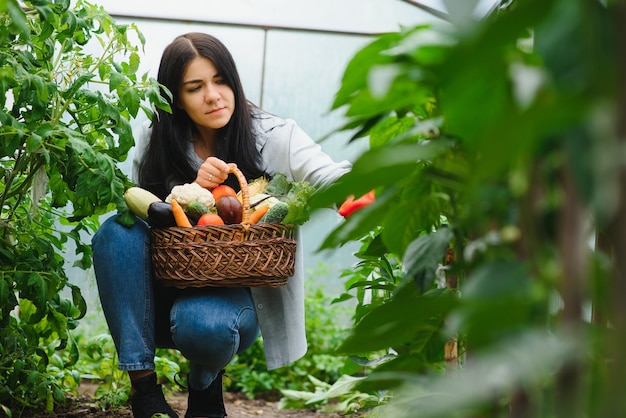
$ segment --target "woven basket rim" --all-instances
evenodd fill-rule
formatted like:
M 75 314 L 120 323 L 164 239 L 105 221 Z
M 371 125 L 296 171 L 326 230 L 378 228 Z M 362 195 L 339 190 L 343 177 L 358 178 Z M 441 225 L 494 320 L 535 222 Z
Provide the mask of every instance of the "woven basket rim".
M 240 223 L 238 224 L 210 225 L 197 225 L 193 226 L 193 230 L 199 230 L 218 229 L 216 230 L 233 228 L 237 229 L 256 228 L 267 228 L 268 225 L 272 225 L 276 227 L 284 227 L 284 229 L 296 229 L 297 225 L 289 223 L 288 224 L 277 222 L 272 223 L 268 222 L 262 222 L 264 223 L 245 225 Z M 189 230 L 190 228 L 186 227 L 172 226 L 167 227 L 153 227 L 149 228 L 153 231 L 174 230 Z

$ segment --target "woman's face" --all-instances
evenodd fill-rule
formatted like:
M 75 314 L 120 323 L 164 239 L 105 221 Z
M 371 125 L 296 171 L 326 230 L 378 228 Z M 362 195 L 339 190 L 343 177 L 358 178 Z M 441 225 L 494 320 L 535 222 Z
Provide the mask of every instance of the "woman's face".
M 233 90 L 227 85 L 222 77 L 218 72 L 213 62 L 206 58 L 198 57 L 190 61 L 183 75 L 178 100 L 178 106 L 186 112 L 199 129 L 206 128 L 218 130 L 223 127 L 230 121 L 235 109 L 235 98 Z

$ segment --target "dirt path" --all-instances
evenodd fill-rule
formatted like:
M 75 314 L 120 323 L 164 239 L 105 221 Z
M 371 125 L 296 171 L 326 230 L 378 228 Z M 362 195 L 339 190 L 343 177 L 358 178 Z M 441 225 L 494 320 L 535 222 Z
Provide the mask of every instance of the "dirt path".
M 264 417 L 269 418 L 337 418 L 343 417 L 336 413 L 322 413 L 309 410 L 279 410 L 276 402 L 269 402 L 261 399 L 250 400 L 241 394 L 225 393 L 224 397 L 228 418 Z M 78 399 L 70 399 L 67 407 L 50 414 L 24 414 L 21 418 L 100 418 L 123 417 L 132 418 L 132 413 L 129 407 L 104 411 L 98 407 L 92 398 L 88 387 L 81 391 Z M 168 401 L 174 410 L 183 418 L 187 407 L 187 398 L 185 393 L 175 393 L 167 397 Z M 357 417 L 362 415 L 351 415 Z

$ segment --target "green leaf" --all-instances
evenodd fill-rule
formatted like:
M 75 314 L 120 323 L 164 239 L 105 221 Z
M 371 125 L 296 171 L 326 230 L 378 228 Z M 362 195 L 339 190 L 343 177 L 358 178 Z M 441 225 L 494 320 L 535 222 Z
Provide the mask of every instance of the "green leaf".
M 47 2 L 42 2 L 32 1 L 33 5 L 38 12 L 39 12 L 41 16 L 40 19 L 43 21 L 48 21 L 54 19 L 55 15 L 54 12 Z
M 383 226 L 381 234 L 381 238 L 388 250 L 395 254 L 404 254 L 408 246 L 420 235 L 427 231 L 431 231 L 436 227 L 440 217 L 436 211 L 430 212 L 433 207 L 428 204 L 428 197 L 424 197 L 420 195 L 416 194 L 411 198 L 404 199 L 399 194 L 395 194 L 388 204 L 385 205 L 386 211 L 382 213 L 378 223 Z M 415 177 L 413 183 L 422 181 L 419 177 Z M 405 189 L 411 186 L 404 184 L 399 185 Z M 401 224 L 396 220 L 402 219 Z
M 127 108 L 129 112 L 132 117 L 136 117 L 138 113 L 140 107 L 141 97 L 135 87 L 127 87 L 123 89 L 123 92 L 120 98 L 122 102 Z
M 70 285 L 71 289 L 73 303 L 78 307 L 80 314 L 76 319 L 80 319 L 83 318 L 87 311 L 87 305 L 85 300 L 79 287 L 74 285 Z
M 150 78 L 150 86 L 147 91 L 147 95 L 150 100 L 156 108 L 163 110 L 169 113 L 172 113 L 171 105 L 173 98 L 171 93 L 164 86 L 160 86 L 155 78 Z M 163 90 L 163 95 L 161 91 L 161 90 Z
M 421 295 L 413 283 L 409 283 L 400 288 L 391 301 L 374 309 L 364 316 L 354 329 L 352 334 L 344 341 L 338 350 L 339 353 L 356 354 L 377 351 L 404 344 L 411 343 L 419 334 L 424 332 L 428 335 L 438 332 L 431 322 L 433 318 L 443 319 L 458 303 L 454 294 L 446 289 L 433 290 Z M 420 338 L 424 338 L 423 334 Z
M 37 150 L 40 149 L 40 148 L 44 141 L 42 137 L 36 132 L 34 132 L 27 138 L 26 145 L 26 149 L 28 152 L 32 152 Z
M 71 4 L 71 0 L 56 0 L 54 1 L 55 13 L 64 13 L 68 12 L 68 10 Z
M 523 263 L 514 261 L 495 261 L 482 264 L 470 275 L 461 287 L 464 302 L 462 307 L 455 315 L 457 324 L 463 332 L 469 335 L 473 346 L 477 348 L 515 332 L 524 324 L 532 323 L 533 315 L 540 300 L 533 289 L 532 282 L 527 266 Z
M 390 33 L 381 36 L 373 41 L 367 46 L 356 53 L 347 66 L 342 79 L 340 88 L 336 95 L 332 108 L 336 109 L 348 103 L 353 96 L 360 90 L 366 88 L 369 69 L 373 66 L 389 62 L 391 58 L 383 52 L 390 48 L 403 38 L 403 34 L 394 33 Z
M 109 91 L 111 92 L 116 90 L 121 86 L 126 84 L 127 83 L 127 79 L 125 75 L 119 72 L 115 71 L 111 71 L 109 75 Z
M 113 130 L 118 136 L 118 145 L 115 149 L 115 154 L 119 159 L 120 161 L 124 161 L 127 155 L 131 149 L 135 144 L 134 137 L 131 124 L 128 119 L 121 115 L 117 121 L 116 125 Z
M 453 236 L 452 231 L 448 228 L 442 228 L 432 233 L 421 236 L 411 243 L 404 254 L 402 262 L 405 269 L 407 278 L 414 280 L 421 291 L 425 291 L 434 282 L 439 264 L 442 263 L 446 252 L 450 245 L 450 241 Z
M 91 73 L 86 73 L 80 75 L 65 92 L 61 93 L 64 99 L 69 100 L 74 97 L 80 88 L 92 79 L 95 75 Z
M 399 118 L 395 116 L 392 116 L 384 120 L 370 131 L 370 147 L 375 148 L 383 146 L 389 142 L 409 131 L 415 124 L 422 124 L 413 116 L 406 116 Z
M 29 78 L 30 83 L 34 85 L 37 97 L 41 102 L 47 103 L 49 100 L 49 94 L 45 80 L 41 76 L 37 75 L 31 75 Z
M 10 27 L 13 33 L 16 31 L 23 36 L 27 38 L 30 36 L 30 32 L 26 16 L 21 6 L 17 0 L 5 0 L 5 6 L 10 18 Z
M 38 323 L 46 314 L 47 309 L 46 308 L 48 288 L 42 277 L 39 274 L 33 273 L 28 276 L 28 281 L 26 287 L 21 289 L 22 292 L 19 305 L 20 307 L 21 320 L 25 323 L 31 325 Z
M 60 32 L 66 32 L 69 36 L 73 35 L 76 30 L 77 26 L 77 20 L 75 14 L 67 10 L 61 17 L 61 29 L 64 29 Z
M 418 163 L 430 161 L 452 146 L 453 142 L 444 140 L 435 140 L 431 141 L 425 141 L 415 144 L 395 144 L 380 148 L 368 150 L 355 161 L 351 171 L 343 176 L 330 186 L 313 194 L 310 202 L 311 206 L 315 208 L 331 206 L 351 195 L 360 196 L 379 186 L 393 186 L 410 177 L 415 170 Z
M 139 68 L 140 64 L 140 56 L 135 52 L 134 52 L 130 54 L 129 61 L 128 73 L 133 74 L 135 74 Z

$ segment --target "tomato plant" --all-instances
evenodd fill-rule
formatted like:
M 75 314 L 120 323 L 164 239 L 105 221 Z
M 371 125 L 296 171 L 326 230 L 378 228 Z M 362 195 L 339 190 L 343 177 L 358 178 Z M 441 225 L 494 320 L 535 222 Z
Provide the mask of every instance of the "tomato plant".
M 6 0 L 0 3 L 0 378 L 0 405 L 6 413 L 19 406 L 52 409 L 56 403 L 64 401 L 65 383 L 58 381 L 50 367 L 67 371 L 78 359 L 78 350 L 69 333 L 86 312 L 87 307 L 78 287 L 67 280 L 65 254 L 70 244 L 76 247 L 76 266 L 86 269 L 91 266 L 91 249 L 84 239 L 98 227 L 98 216 L 117 208 L 128 222 L 131 218 L 123 200 L 123 192 L 131 183 L 117 167 L 134 144 L 130 122 L 141 110 L 151 115 L 153 106 L 167 107 L 160 95 L 160 89 L 155 80 L 138 74 L 139 50 L 143 37 L 134 25 L 118 25 L 102 8 L 81 0 L 29 1 Z

